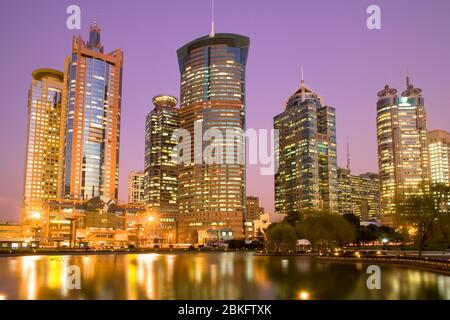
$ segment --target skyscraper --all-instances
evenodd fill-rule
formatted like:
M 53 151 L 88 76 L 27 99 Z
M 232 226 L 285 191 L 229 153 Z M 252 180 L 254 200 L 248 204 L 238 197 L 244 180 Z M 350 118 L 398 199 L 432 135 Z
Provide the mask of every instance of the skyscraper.
M 66 93 L 64 97 L 62 135 L 64 139 L 60 153 L 62 166 L 59 176 L 59 187 L 61 197 L 79 200 L 87 200 L 100 194 L 116 200 L 118 195 L 119 158 L 122 82 L 123 53 L 119 48 L 110 53 L 104 53 L 104 49 L 100 41 L 100 29 L 95 22 L 90 28 L 88 43 L 84 42 L 81 36 L 73 38 L 71 55 L 65 59 L 65 87 Z
M 259 199 L 259 197 L 251 196 L 247 196 L 246 199 L 246 206 L 247 210 L 246 215 L 246 221 L 250 222 L 256 220 L 263 214 L 264 214 L 264 208 L 260 206 Z
M 26 153 L 24 185 L 24 220 L 32 217 L 38 217 L 44 201 L 49 200 L 53 200 L 57 198 L 57 189 L 59 161 L 60 127 L 61 117 L 63 82 L 64 76 L 62 72 L 54 69 L 37 69 L 32 74 L 32 80 L 29 92 L 28 103 L 28 119 Z
M 421 194 L 429 190 L 430 179 L 426 114 L 424 100 L 421 94 L 422 90 L 413 86 L 407 77 L 407 89 L 398 98 L 396 90 L 386 85 L 384 89 L 378 93 L 377 112 L 377 124 L 378 158 L 381 188 L 382 224 L 392 224 L 397 202 L 403 198 L 415 194 Z
M 179 128 L 179 109 L 176 107 L 178 102 L 175 97 L 168 95 L 158 95 L 153 98 L 154 109 L 146 116 L 145 147 L 145 199 L 150 208 L 160 214 L 163 219 L 176 219 L 178 211 L 178 165 L 172 158 L 172 151 L 177 143 L 172 137 L 173 132 Z
M 437 129 L 429 132 L 429 152 L 431 175 L 431 183 L 434 184 L 440 183 L 449 186 L 450 184 L 450 133 L 446 131 Z
M 145 203 L 144 190 L 145 183 L 144 182 L 144 173 L 142 172 L 137 172 L 133 171 L 129 173 L 128 178 L 128 203 L 131 204 Z
M 274 117 L 274 128 L 279 131 L 279 145 L 276 151 L 280 167 L 275 175 L 275 208 L 277 214 L 293 214 L 304 211 L 316 211 L 337 212 L 337 170 L 335 108 L 322 105 L 322 99 L 314 92 L 307 88 L 302 79 L 300 88 L 290 97 L 283 112 Z
M 243 237 L 243 225 L 245 214 L 245 155 L 243 158 L 241 151 L 245 154 L 245 141 L 242 132 L 245 128 L 245 70 L 249 47 L 249 37 L 233 34 L 212 34 L 202 37 L 182 46 L 177 52 L 181 76 L 181 92 L 180 127 L 189 131 L 191 138 L 191 160 L 182 164 L 179 177 L 179 235 L 181 241 L 206 241 L 213 238 L 226 239 Z M 212 130 L 219 131 L 223 137 L 215 136 L 214 143 L 219 146 L 217 153 L 236 161 L 204 161 L 202 154 L 212 139 L 202 138 L 204 134 Z M 233 139 L 225 137 L 228 132 L 239 132 Z M 194 127 L 201 127 L 196 137 Z M 202 150 L 198 150 L 198 144 Z

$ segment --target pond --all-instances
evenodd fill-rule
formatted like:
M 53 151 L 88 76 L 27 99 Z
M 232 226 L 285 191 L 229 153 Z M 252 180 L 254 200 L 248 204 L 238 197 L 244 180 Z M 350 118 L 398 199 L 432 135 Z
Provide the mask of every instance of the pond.
M 259 256 L 249 252 L 199 252 L 193 253 L 106 254 L 102 255 L 19 256 L 9 257 L 0 257 L 0 298 L 7 299 L 314 299 L 443 299 L 450 300 L 450 277 L 442 274 L 401 266 L 381 265 L 381 289 L 368 290 L 366 283 L 369 276 L 366 272 L 368 265 L 360 263 L 334 263 L 319 261 L 311 257 L 294 256 L 290 257 Z

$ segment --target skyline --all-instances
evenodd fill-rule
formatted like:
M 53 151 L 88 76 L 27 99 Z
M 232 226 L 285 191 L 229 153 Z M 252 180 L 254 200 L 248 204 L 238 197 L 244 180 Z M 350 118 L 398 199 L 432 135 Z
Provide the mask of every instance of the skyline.
M 313 4 L 300 1 L 286 1 L 280 4 L 270 3 L 259 3 L 258 11 L 234 10 L 237 1 L 216 1 L 216 33 L 239 33 L 251 38 L 251 46 L 247 69 L 247 128 L 272 128 L 273 116 L 284 110 L 284 103 L 300 84 L 300 66 L 304 65 L 306 85 L 323 95 L 325 103 L 336 108 L 338 164 L 344 168 L 346 161 L 346 139 L 349 139 L 353 173 L 377 172 L 376 126 L 376 95 L 386 83 L 400 91 L 404 89 L 407 68 L 415 86 L 422 87 L 428 116 L 428 128 L 449 130 L 449 115 L 443 113 L 446 104 L 445 94 L 450 82 L 447 76 L 450 70 L 450 42 L 446 37 L 441 38 L 450 27 L 450 21 L 438 18 L 450 9 L 450 3 L 435 0 L 427 6 L 423 3 L 408 3 L 410 10 L 402 13 L 401 7 L 406 1 L 392 3 L 377 1 L 382 10 L 382 30 L 370 31 L 365 27 L 367 2 L 353 2 L 344 8 L 325 0 Z M 14 139 L 1 139 L 1 150 L 12 150 L 4 154 L 0 171 L 2 178 L 0 219 L 19 220 L 22 203 L 26 132 L 26 100 L 32 71 L 38 68 L 52 68 L 63 70 L 64 58 L 69 54 L 72 36 L 80 34 L 85 37 L 94 16 L 98 17 L 99 24 L 102 29 L 102 43 L 108 48 L 121 48 L 125 55 L 122 112 L 119 199 L 126 202 L 128 173 L 133 170 L 143 170 L 145 129 L 145 116 L 152 108 L 152 97 L 161 93 L 173 94 L 179 98 L 179 73 L 175 51 L 183 45 L 210 32 L 210 2 L 206 0 L 187 3 L 173 0 L 162 3 L 138 3 L 134 9 L 122 3 L 112 3 L 108 12 L 100 10 L 104 2 L 77 2 L 82 11 L 82 29 L 70 31 L 65 26 L 67 2 L 47 1 L 47 6 L 26 2 L 2 4 L 2 24 L 10 25 L 14 20 L 15 34 L 6 32 L 6 26 L 0 29 L 2 37 L 14 54 L 14 60 L 2 59 L 0 85 L 10 95 L 2 99 L 0 123 L 2 137 L 14 132 Z M 259 196 L 266 211 L 273 212 L 273 176 L 260 176 L 258 166 L 247 166 L 247 195 Z M 408 35 L 423 36 L 425 51 L 409 51 L 402 55 Z M 298 26 L 283 15 L 291 16 L 295 8 L 316 12 Z M 150 27 L 167 20 L 168 8 L 180 8 L 171 19 L 172 25 L 164 25 L 164 29 L 154 30 Z M 411 18 L 420 11 L 423 16 L 422 24 L 416 20 L 414 25 L 399 23 L 407 17 Z M 303 52 L 304 44 L 312 41 L 319 48 L 326 46 L 322 51 L 311 50 Z M 278 15 L 278 21 L 290 21 L 287 25 L 277 25 L 271 20 L 265 20 L 270 14 Z M 23 50 L 26 42 L 28 48 L 41 48 L 49 45 L 47 50 L 35 56 L 33 50 Z M 35 20 L 27 20 L 31 14 L 40 16 L 47 23 L 34 25 Z M 189 28 L 175 28 L 190 21 L 191 16 L 198 20 Z M 308 38 L 305 42 L 294 43 L 296 32 Z M 128 18 L 127 23 L 114 23 L 119 13 Z M 387 42 L 390 46 L 386 53 L 374 50 Z M 314 28 L 310 34 L 301 33 L 301 27 L 310 25 Z M 357 40 L 337 41 L 342 35 L 355 36 Z M 318 11 L 323 13 L 323 19 L 315 19 Z M 442 26 L 434 33 L 429 33 L 434 26 Z M 187 9 L 193 14 L 180 18 Z M 247 3 L 238 3 L 243 7 L 252 7 Z M 151 33 L 148 41 L 145 37 L 147 31 Z M 149 20 L 135 18 L 147 16 Z M 159 9 L 153 12 L 144 8 Z M 236 17 L 235 23 L 227 20 Z M 367 44 L 370 50 L 362 51 Z M 348 47 L 354 52 L 345 52 Z M 331 62 L 334 57 L 339 63 Z M 52 46 L 52 39 L 58 46 Z

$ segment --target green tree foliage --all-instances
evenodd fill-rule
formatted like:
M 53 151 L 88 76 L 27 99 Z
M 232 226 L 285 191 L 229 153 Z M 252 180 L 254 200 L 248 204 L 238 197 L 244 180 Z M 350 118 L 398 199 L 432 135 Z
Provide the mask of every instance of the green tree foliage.
M 355 233 L 350 223 L 340 215 L 320 212 L 322 213 L 316 213 L 311 215 L 301 222 L 296 225 L 297 238 L 304 238 L 309 240 L 314 248 L 321 247 L 329 247 L 333 245 L 337 245 L 341 246 L 354 241 L 355 237 Z
M 287 223 L 283 222 L 284 223 L 279 223 L 270 225 L 267 231 L 267 239 L 268 249 L 273 252 L 277 254 L 284 253 L 295 249 L 297 239 L 294 227 Z
M 432 187 L 430 192 L 423 195 L 414 195 L 400 200 L 396 206 L 397 215 L 396 217 L 399 224 L 408 228 L 415 228 L 416 231 L 415 240 L 418 244 L 419 252 L 420 257 L 426 244 L 430 240 L 434 228 L 442 222 L 444 225 L 449 213 L 450 187 L 440 184 Z
M 355 242 L 359 244 L 368 244 L 377 241 L 381 241 L 384 237 L 392 241 L 398 241 L 402 240 L 402 235 L 398 233 L 394 229 L 387 226 L 378 226 L 374 224 L 371 224 L 367 226 L 360 226 L 360 219 L 356 215 L 352 214 L 344 214 L 343 217 L 348 221 L 355 231 Z
M 301 212 L 297 211 L 296 212 L 292 212 L 288 213 L 285 219 L 284 218 L 284 222 L 286 222 L 293 226 L 295 226 L 296 223 L 302 220 L 303 215 Z

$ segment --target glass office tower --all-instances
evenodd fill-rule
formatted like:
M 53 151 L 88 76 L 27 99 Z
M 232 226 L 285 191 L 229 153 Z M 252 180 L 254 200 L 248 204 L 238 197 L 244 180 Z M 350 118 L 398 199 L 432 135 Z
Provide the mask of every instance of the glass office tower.
M 429 151 L 431 175 L 431 184 L 444 184 L 448 186 L 450 185 L 450 133 L 443 130 L 438 129 L 429 132 Z
M 60 128 L 61 116 L 63 83 L 64 77 L 63 72 L 53 69 L 37 69 L 32 74 L 32 80 L 29 92 L 28 103 L 28 119 L 24 187 L 24 220 L 31 218 L 40 218 L 40 213 L 44 201 L 49 200 L 53 200 L 57 198 L 57 182 L 59 162 Z
M 66 85 L 63 131 L 64 141 L 62 145 L 61 155 L 63 165 L 59 177 L 60 193 L 63 198 L 79 200 L 86 200 L 101 195 L 114 199 L 118 198 L 119 156 L 121 108 L 121 97 L 123 54 L 120 48 L 110 53 L 105 53 L 100 41 L 100 29 L 95 23 L 90 29 L 89 42 L 84 42 L 81 36 L 73 38 L 72 53 L 65 61 Z
M 178 142 L 172 138 L 173 132 L 179 128 L 179 110 L 177 107 L 178 100 L 174 97 L 169 95 L 159 95 L 153 98 L 154 109 L 146 116 L 145 147 L 145 167 L 144 171 L 145 191 L 144 195 L 145 201 L 151 209 L 160 214 L 161 219 L 171 219 L 174 223 L 177 216 L 178 210 L 178 168 L 177 164 L 172 158 L 172 151 Z
M 407 78 L 407 90 L 402 93 L 400 97 L 397 96 L 397 90 L 386 85 L 384 89 L 378 93 L 377 112 L 377 124 L 378 158 L 381 188 L 382 223 L 390 225 L 395 224 L 393 219 L 396 208 L 396 203 L 401 202 L 402 198 L 417 194 L 421 194 L 429 190 L 430 180 L 428 149 L 428 140 L 425 105 L 421 94 L 422 90 L 413 86 Z
M 179 235 L 180 241 L 204 242 L 216 240 L 223 240 L 243 237 L 243 226 L 245 214 L 245 141 L 242 132 L 245 128 L 245 70 L 249 47 L 249 37 L 233 34 L 215 34 L 199 38 L 183 46 L 177 51 L 181 77 L 181 92 L 180 127 L 189 131 L 191 136 L 191 158 L 181 166 L 179 177 Z M 203 134 L 215 129 L 222 133 L 222 137 L 216 136 L 214 142 L 223 153 L 223 157 L 235 161 L 204 161 L 202 154 L 211 144 L 212 140 L 207 137 L 203 140 Z M 238 133 L 232 138 L 226 138 L 227 131 Z M 194 133 L 195 127 L 200 128 L 197 137 Z M 200 151 L 195 142 L 200 144 Z
M 285 111 L 274 117 L 274 128 L 279 131 L 279 145 L 276 151 L 280 167 L 275 175 L 275 212 L 282 214 L 296 214 L 297 212 L 322 211 L 334 213 L 338 211 L 337 194 L 337 169 L 335 108 L 328 106 L 323 106 L 321 99 L 316 93 L 307 88 L 302 80 L 300 89 L 295 92 L 288 100 Z

